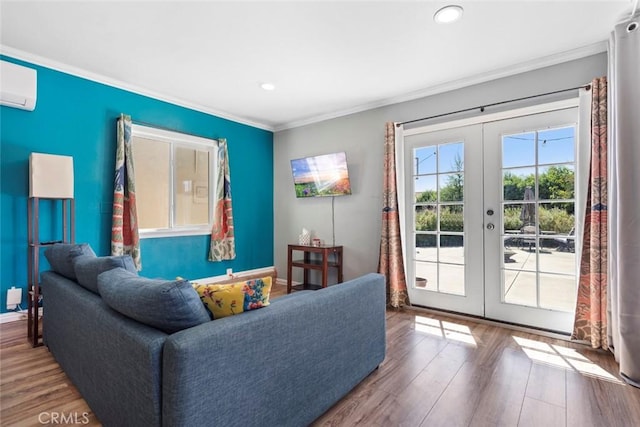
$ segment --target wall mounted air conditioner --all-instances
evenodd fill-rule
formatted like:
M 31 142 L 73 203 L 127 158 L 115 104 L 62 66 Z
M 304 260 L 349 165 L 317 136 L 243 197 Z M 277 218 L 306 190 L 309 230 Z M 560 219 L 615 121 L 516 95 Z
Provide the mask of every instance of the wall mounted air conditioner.
M 33 111 L 35 109 L 37 96 L 37 74 L 36 70 L 5 61 L 0 60 L 0 105 Z

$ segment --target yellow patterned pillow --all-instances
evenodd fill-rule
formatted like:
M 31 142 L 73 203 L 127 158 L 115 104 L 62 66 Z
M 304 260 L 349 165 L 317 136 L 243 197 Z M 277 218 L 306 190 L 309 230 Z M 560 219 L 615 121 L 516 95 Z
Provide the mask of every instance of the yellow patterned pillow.
M 271 277 L 244 281 L 231 284 L 205 284 L 193 283 L 194 290 L 196 290 L 205 306 L 213 316 L 213 319 L 217 319 L 264 307 L 269 305 L 269 296 L 271 288 Z

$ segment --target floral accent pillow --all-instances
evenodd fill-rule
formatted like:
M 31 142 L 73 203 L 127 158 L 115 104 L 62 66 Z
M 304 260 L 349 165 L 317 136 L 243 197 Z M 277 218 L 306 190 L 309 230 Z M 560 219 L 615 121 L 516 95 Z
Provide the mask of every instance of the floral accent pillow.
M 193 287 L 197 292 L 201 300 L 212 316 L 214 320 L 217 319 L 264 307 L 269 305 L 269 296 L 272 284 L 271 277 L 269 277 L 230 284 L 201 284 L 192 282 Z

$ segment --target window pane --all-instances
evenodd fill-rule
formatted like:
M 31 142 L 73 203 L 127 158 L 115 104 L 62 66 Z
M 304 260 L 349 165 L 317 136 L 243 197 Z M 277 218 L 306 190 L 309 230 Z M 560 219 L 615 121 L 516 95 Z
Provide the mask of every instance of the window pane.
M 416 246 L 416 261 L 431 261 L 435 262 L 438 260 L 437 239 L 436 235 L 421 234 L 417 234 L 415 246 Z
M 176 147 L 175 154 L 175 162 L 176 168 L 174 176 L 175 200 L 175 225 L 179 226 L 208 224 L 209 202 L 209 152 L 190 148 Z
M 425 147 L 414 150 L 414 175 L 419 175 L 436 173 L 436 147 Z
M 415 269 L 415 284 L 416 288 L 420 289 L 424 289 L 434 291 L 438 290 L 438 263 L 416 261 L 414 265 Z
M 463 211 L 463 204 L 457 205 L 440 205 L 440 231 L 447 231 L 462 232 L 464 231 L 463 224 L 464 220 Z
M 541 164 L 574 162 L 574 127 L 565 127 L 567 128 L 553 129 L 539 132 L 538 137 L 538 163 Z
M 462 201 L 464 194 L 464 175 L 461 171 L 460 173 L 450 174 L 443 174 L 439 175 L 440 199 L 441 202 L 454 201 Z
M 416 203 L 433 202 L 437 201 L 436 175 L 432 175 L 430 176 L 423 176 L 415 178 L 415 183 L 414 188 Z
M 436 211 L 437 209 L 435 205 L 419 205 L 415 207 L 415 231 L 436 231 L 437 227 L 437 216 Z
M 169 228 L 169 197 L 170 193 L 169 182 L 170 172 L 169 168 L 170 156 L 170 144 L 133 136 L 132 144 L 135 161 L 137 210 L 140 229 L 164 229 Z
M 531 191 L 535 189 L 535 169 L 531 167 L 529 168 L 521 168 L 505 170 L 503 172 L 503 196 L 505 201 L 513 200 L 517 201 L 524 200 L 525 194 L 527 187 L 530 187 Z
M 535 165 L 535 133 L 531 133 L 517 134 L 505 136 L 503 138 L 503 167 L 506 168 Z
M 463 143 L 451 143 L 453 144 L 440 145 L 438 148 L 439 157 L 438 170 L 439 173 L 448 172 L 455 172 L 464 170 L 463 165 L 463 157 L 464 153 L 463 148 Z
M 539 175 L 539 199 L 543 200 L 548 199 L 552 200 L 563 199 L 573 199 L 575 196 L 575 174 L 573 165 L 555 165 L 553 166 L 539 167 L 538 171 Z

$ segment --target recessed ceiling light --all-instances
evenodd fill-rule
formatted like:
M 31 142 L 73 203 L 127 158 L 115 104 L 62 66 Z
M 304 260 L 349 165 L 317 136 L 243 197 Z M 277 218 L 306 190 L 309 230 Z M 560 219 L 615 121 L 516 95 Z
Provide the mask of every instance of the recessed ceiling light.
M 442 8 L 437 11 L 434 15 L 434 22 L 443 24 L 447 23 L 452 23 L 458 20 L 462 17 L 463 13 L 463 8 L 460 6 L 454 5 L 450 5 Z
M 268 91 L 272 91 L 275 89 L 275 85 L 273 83 L 265 82 L 266 83 L 261 83 L 260 86 L 263 89 Z

